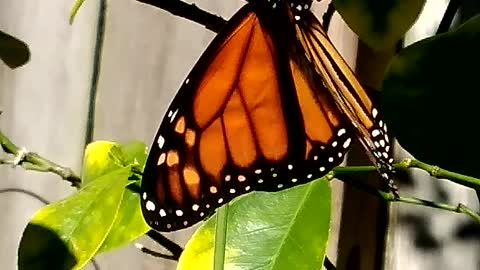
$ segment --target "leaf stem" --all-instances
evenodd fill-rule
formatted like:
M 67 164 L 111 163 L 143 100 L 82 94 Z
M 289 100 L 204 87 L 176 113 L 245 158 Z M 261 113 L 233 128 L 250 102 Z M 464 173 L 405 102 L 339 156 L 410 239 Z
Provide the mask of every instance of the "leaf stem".
M 227 203 L 221 207 L 217 210 L 216 223 L 215 239 L 214 246 L 214 270 L 224 270 L 225 254 L 226 245 L 227 231 L 227 221 L 229 204 Z
M 452 172 L 441 168 L 437 166 L 428 164 L 415 159 L 405 159 L 401 162 L 395 165 L 395 169 L 402 170 L 404 171 L 410 168 L 418 168 L 423 170 L 427 172 L 432 176 L 436 178 L 447 179 L 453 182 L 475 189 L 480 189 L 480 179 L 458 173 Z
M 14 166 L 18 165 L 27 170 L 30 170 L 42 172 L 50 172 L 59 175 L 63 179 L 71 183 L 72 186 L 76 187 L 80 187 L 81 180 L 80 177 L 75 174 L 72 169 L 59 165 L 35 153 L 31 152 L 24 152 L 7 137 L 0 131 L 0 144 L 5 153 L 13 155 L 16 157 L 22 155 L 21 159 L 17 161 L 15 158 L 11 159 L 0 159 L 0 164 L 6 164 Z
M 400 162 L 395 164 L 394 167 L 396 171 L 406 171 L 411 168 L 417 168 L 427 172 L 432 176 L 438 179 L 445 179 L 456 183 L 465 186 L 475 189 L 480 189 L 480 179 L 474 177 L 468 176 L 462 174 L 449 171 L 441 168 L 437 166 L 428 164 L 415 159 L 411 159 L 407 158 Z M 344 175 L 351 175 L 357 173 L 362 173 L 377 172 L 376 168 L 373 166 L 348 166 L 346 167 L 336 167 L 332 170 L 336 177 Z
M 413 197 L 405 197 L 401 196 L 397 197 L 393 193 L 389 192 L 385 192 L 357 181 L 352 180 L 347 178 L 338 179 L 358 189 L 378 197 L 383 200 L 387 202 L 398 202 L 410 204 L 439 209 L 451 212 L 460 213 L 467 215 L 480 225 L 480 214 L 462 204 L 455 205 L 445 204 L 417 198 Z M 338 177 L 334 169 L 328 176 L 329 179 L 333 179 L 334 177 Z

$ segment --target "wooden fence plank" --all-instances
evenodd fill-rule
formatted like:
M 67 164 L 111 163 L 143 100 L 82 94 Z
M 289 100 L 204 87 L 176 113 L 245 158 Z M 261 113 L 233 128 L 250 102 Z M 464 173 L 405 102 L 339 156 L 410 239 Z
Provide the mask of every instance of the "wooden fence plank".
M 87 105 L 90 82 L 93 51 L 92 47 L 95 43 L 98 1 L 87 1 L 73 26 L 68 25 L 68 14 L 72 1 L 57 0 L 41 1 L 18 0 L 12 1 L 0 1 L 0 29 L 19 38 L 27 43 L 31 50 L 31 61 L 26 65 L 16 70 L 10 70 L 0 62 L 0 108 L 4 111 L 0 119 L 0 128 L 17 143 L 50 159 L 79 171 L 82 159 Z M 23 230 L 34 211 L 43 204 L 29 196 L 17 193 L 2 193 L 0 197 L 0 206 L 2 210 L 2 217 L 0 221 L 0 230 L 2 234 L 0 245 L 0 269 L 16 269 L 17 247 Z M 57 176 L 44 173 L 26 172 L 22 169 L 13 169 L 7 166 L 0 166 L 0 189 L 11 188 L 22 188 L 35 193 L 51 201 L 60 199 L 74 190 Z

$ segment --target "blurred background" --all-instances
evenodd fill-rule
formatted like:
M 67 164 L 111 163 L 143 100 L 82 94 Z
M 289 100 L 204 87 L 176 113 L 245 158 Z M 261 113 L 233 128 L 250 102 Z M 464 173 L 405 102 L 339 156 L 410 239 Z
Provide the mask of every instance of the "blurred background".
M 72 26 L 67 19 L 73 1 L 57 0 L 42 1 L 22 0 L 2 0 L 0 4 L 0 29 L 26 42 L 31 50 L 31 61 L 16 71 L 0 64 L 0 129 L 16 143 L 51 160 L 80 172 L 84 146 L 87 140 L 109 140 L 123 143 L 140 139 L 149 145 L 171 100 L 191 68 L 215 34 L 202 26 L 133 0 L 86 0 Z M 395 205 L 388 207 L 373 197 L 343 186 L 340 181 L 334 181 L 334 219 L 328 257 L 341 269 L 476 270 L 480 269 L 480 231 L 469 219 L 461 215 L 408 205 Z M 0 219 L 0 269 L 16 269 L 16 254 L 21 235 L 32 214 L 44 204 L 37 199 L 22 192 L 0 193 L 0 208 L 3 212 Z M 371 85 L 379 85 L 383 74 L 376 69 L 363 68 L 377 63 L 384 68 L 393 52 L 371 52 L 361 44 L 336 13 L 329 32 L 333 42 L 352 67 L 371 79 Z M 0 170 L 0 189 L 13 188 L 32 192 L 50 201 L 60 199 L 76 191 L 55 175 L 2 166 Z M 475 193 L 446 181 L 430 181 L 427 173 L 411 170 L 406 181 L 400 183 L 401 193 L 416 195 L 428 199 L 456 204 L 463 203 L 475 209 L 479 208 Z M 97 266 L 90 264 L 86 269 L 174 269 L 176 263 L 150 257 L 140 252 L 131 244 L 122 248 L 96 257 Z M 404 41 L 409 44 L 433 34 L 448 4 L 448 0 L 428 0 L 421 15 Z M 238 0 L 198 0 L 194 3 L 201 8 L 229 19 L 245 2 Z M 195 228 L 166 235 L 183 246 Z M 314 4 L 315 12 L 320 19 L 329 1 Z M 154 242 L 145 237 L 137 241 L 153 249 L 161 250 Z M 405 158 L 409 154 L 397 147 L 397 158 Z M 467 12 L 473 12 L 479 6 L 474 0 Z M 348 162 L 356 163 L 355 149 Z M 358 161 L 365 159 L 359 155 Z

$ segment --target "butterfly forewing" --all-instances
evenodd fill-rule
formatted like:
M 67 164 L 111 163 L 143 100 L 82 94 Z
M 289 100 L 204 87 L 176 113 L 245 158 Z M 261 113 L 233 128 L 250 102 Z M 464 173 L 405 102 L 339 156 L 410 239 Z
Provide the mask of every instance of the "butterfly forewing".
M 298 39 L 315 71 L 320 75 L 328 91 L 342 114 L 346 117 L 353 127 L 360 141 L 368 151 L 367 152 L 372 160 L 377 166 L 382 175 L 389 183 L 394 188 L 391 175 L 393 159 L 392 153 L 391 140 L 387 132 L 387 127 L 375 105 L 348 65 L 333 45 L 326 34 L 321 25 L 312 13 L 306 12 L 303 17 L 302 21 L 298 23 L 296 27 Z

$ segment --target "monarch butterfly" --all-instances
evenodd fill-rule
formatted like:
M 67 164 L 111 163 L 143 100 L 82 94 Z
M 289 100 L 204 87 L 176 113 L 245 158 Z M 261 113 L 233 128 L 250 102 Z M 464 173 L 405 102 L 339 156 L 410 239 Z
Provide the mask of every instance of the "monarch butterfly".
M 184 82 L 168 109 L 155 138 L 149 154 L 143 175 L 141 201 L 143 215 L 149 225 L 159 231 L 173 231 L 188 227 L 202 220 L 221 205 L 240 195 L 254 190 L 265 191 L 277 191 L 310 181 L 323 175 L 341 163 L 355 136 L 361 141 L 384 178 L 391 181 L 392 163 L 390 141 L 385 123 L 381 119 L 376 108 L 346 63 L 329 40 L 320 23 L 310 11 L 312 0 L 252 0 L 236 13 L 208 47 Z

